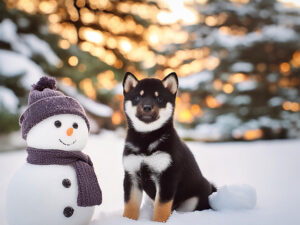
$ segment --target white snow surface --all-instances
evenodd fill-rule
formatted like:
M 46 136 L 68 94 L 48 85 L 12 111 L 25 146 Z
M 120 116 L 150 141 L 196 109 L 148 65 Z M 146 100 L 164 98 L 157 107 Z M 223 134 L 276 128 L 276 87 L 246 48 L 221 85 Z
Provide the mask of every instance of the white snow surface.
M 247 95 L 239 95 L 235 97 L 234 97 L 231 102 L 231 104 L 235 105 L 250 104 L 251 102 L 251 97 Z
M 9 19 L 4 19 L 0 25 L 0 40 L 1 40 L 10 44 L 12 49 L 17 52 L 22 53 L 20 54 L 30 57 L 34 55 L 32 54 L 37 54 L 41 55 L 46 59 L 49 64 L 56 66 L 60 61 L 59 57 L 55 54 L 51 48 L 48 43 L 43 40 L 42 40 L 35 35 L 31 34 L 25 34 L 21 35 L 17 33 L 17 27 L 15 23 L 14 23 Z
M 46 59 L 48 63 L 54 66 L 56 66 L 60 61 L 59 57 L 55 54 L 48 43 L 42 40 L 35 35 L 31 34 L 23 34 L 22 37 L 23 41 L 30 47 L 33 53 L 41 55 Z
M 231 67 L 231 70 L 234 72 L 251 72 L 253 69 L 253 64 L 248 62 L 238 62 L 234 63 Z
M 190 76 L 179 78 L 180 88 L 182 89 L 186 89 L 195 90 L 199 88 L 199 84 L 202 83 L 211 81 L 213 79 L 213 75 L 211 71 L 201 71 L 201 72 L 190 75 Z
M 104 117 L 109 117 L 112 115 L 113 111 L 109 106 L 102 104 L 91 99 L 79 93 L 74 87 L 65 85 L 63 83 L 59 82 L 58 85 L 59 88 L 68 95 L 78 100 L 86 110 L 93 114 L 97 116 Z
M 12 49 L 17 52 L 21 53 L 21 54 L 29 57 L 33 54 L 32 53 L 30 49 L 27 45 L 23 43 L 22 39 L 18 36 L 17 31 L 17 27 L 15 23 L 14 23 L 9 19 L 4 19 L 0 25 L 0 40 L 1 40 L 10 44 Z
M 189 141 L 188 145 L 194 154 L 203 174 L 218 187 L 235 184 L 245 184 L 253 186 L 256 190 L 257 196 L 256 208 L 249 210 L 242 210 L 230 209 L 218 211 L 208 210 L 185 213 L 174 212 L 166 224 L 179 225 L 185 224 L 194 225 L 204 224 L 209 225 L 290 225 L 300 225 L 299 207 L 300 197 L 300 166 L 299 162 L 300 154 L 299 148 L 300 140 L 277 140 L 273 141 L 222 143 L 209 144 Z M 122 184 L 123 180 L 122 153 L 124 142 L 124 138 L 112 132 L 106 131 L 97 136 L 91 136 L 87 146 L 84 151 L 92 158 L 103 194 L 103 204 L 96 211 L 91 225 L 103 225 L 158 224 L 151 221 L 151 217 L 153 210 L 149 200 L 145 198 L 140 217 L 138 222 L 122 217 L 123 201 L 123 191 Z M 8 225 L 5 221 L 5 195 L 7 184 L 14 173 L 23 163 L 26 157 L 25 150 L 7 153 L 0 153 L 0 225 Z M 243 192 L 239 192 L 239 186 L 234 186 L 229 189 L 221 188 L 219 198 L 223 192 L 233 191 L 235 187 L 234 195 L 242 195 L 247 192 L 247 188 L 242 188 Z M 253 194 L 250 187 L 248 192 Z
M 13 92 L 13 91 L 3 86 L 0 86 L 0 108 L 3 107 L 7 110 L 12 113 L 17 113 L 17 108 L 19 101 L 18 99 Z
M 29 90 L 31 89 L 31 85 L 35 83 L 44 73 L 40 67 L 28 58 L 25 56 L 11 51 L 1 50 L 0 51 L 0 74 L 2 74 L 8 76 L 13 76 L 18 75 L 23 73 L 26 75 L 21 78 L 22 85 L 25 87 Z
M 89 98 L 82 95 L 78 94 L 75 98 L 82 104 L 84 108 L 95 115 L 102 117 L 109 117 L 111 116 L 113 111 L 112 110 L 110 107 L 100 103 L 94 101 L 90 99 Z
M 245 91 L 249 91 L 255 89 L 257 86 L 258 85 L 257 82 L 250 80 L 249 81 L 245 81 L 237 83 L 236 86 L 237 89 L 242 92 Z
M 188 138 L 193 138 L 194 140 L 215 141 L 220 141 L 228 139 L 230 139 L 232 130 L 240 126 L 241 122 L 241 120 L 231 113 L 227 114 L 223 114 L 218 116 L 215 123 L 201 123 L 196 126 L 195 129 L 186 129 L 182 128 L 178 129 L 179 134 L 183 137 Z
M 264 26 L 261 31 L 262 32 L 251 32 L 243 36 L 237 36 L 233 35 L 225 34 L 220 31 L 216 29 L 212 34 L 213 35 L 211 38 L 216 41 L 219 45 L 232 49 L 236 48 L 240 46 L 250 46 L 257 42 L 268 41 L 282 42 L 282 43 L 290 41 L 297 41 L 298 39 L 297 33 L 292 29 L 291 28 L 280 25 L 267 25 L 269 26 Z
M 4 19 L 0 24 L 0 40 L 7 42 L 10 42 L 11 40 L 16 38 L 15 36 L 17 28 L 15 24 L 9 19 Z

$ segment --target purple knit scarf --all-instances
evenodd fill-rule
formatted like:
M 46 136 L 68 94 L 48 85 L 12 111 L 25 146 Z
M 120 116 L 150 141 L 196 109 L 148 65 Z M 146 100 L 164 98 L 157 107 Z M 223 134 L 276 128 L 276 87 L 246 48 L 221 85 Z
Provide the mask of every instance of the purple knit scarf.
M 88 155 L 85 154 L 79 151 L 48 150 L 42 150 L 29 147 L 27 149 L 28 155 L 27 162 L 31 164 L 42 165 L 67 165 L 71 164 L 75 169 L 77 177 L 78 183 L 78 195 L 77 202 L 78 206 L 86 207 L 89 206 L 100 205 L 102 202 L 102 193 L 100 188 L 98 182 L 96 175 L 94 171 L 93 164 Z

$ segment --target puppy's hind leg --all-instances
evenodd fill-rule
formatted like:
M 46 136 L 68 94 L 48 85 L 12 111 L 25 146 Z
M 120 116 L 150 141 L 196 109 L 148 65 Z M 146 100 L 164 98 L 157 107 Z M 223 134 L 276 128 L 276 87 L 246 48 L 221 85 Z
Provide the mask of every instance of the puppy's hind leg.
M 140 207 L 143 193 L 141 188 L 136 179 L 129 174 L 129 173 L 125 171 L 124 184 L 124 198 L 125 204 L 124 209 L 123 216 L 134 220 L 137 220 L 139 216 Z
M 191 212 L 195 210 L 198 204 L 199 199 L 196 195 L 195 197 L 192 197 L 187 199 L 181 203 L 179 207 L 176 208 L 176 211 L 183 212 Z
M 198 204 L 196 208 L 196 210 L 201 210 L 210 209 L 211 207 L 209 203 L 209 196 L 213 193 L 217 191 L 216 187 L 212 184 L 208 184 L 207 187 L 206 191 L 199 193 L 199 197 L 198 195 L 199 200 Z

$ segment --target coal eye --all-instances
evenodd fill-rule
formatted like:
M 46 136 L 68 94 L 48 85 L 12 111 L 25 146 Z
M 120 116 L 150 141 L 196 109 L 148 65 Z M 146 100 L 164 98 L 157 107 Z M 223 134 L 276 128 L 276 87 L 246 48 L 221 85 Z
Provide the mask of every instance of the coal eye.
M 78 124 L 77 123 L 73 123 L 73 128 L 76 129 L 78 128 Z
M 54 122 L 55 127 L 59 128 L 59 126 L 60 128 L 62 124 L 61 123 L 61 122 L 58 120 Z
M 160 97 L 157 97 L 157 102 L 160 103 L 164 100 Z

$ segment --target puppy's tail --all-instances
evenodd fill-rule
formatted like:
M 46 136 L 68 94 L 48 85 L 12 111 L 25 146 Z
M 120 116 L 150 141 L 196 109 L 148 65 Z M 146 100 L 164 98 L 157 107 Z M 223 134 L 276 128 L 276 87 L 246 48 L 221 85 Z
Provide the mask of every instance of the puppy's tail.
M 216 210 L 237 209 L 251 209 L 255 207 L 256 203 L 256 191 L 253 187 L 249 185 L 244 184 L 242 185 L 228 185 L 218 188 L 217 191 L 212 193 L 209 197 L 209 203 L 212 209 Z

